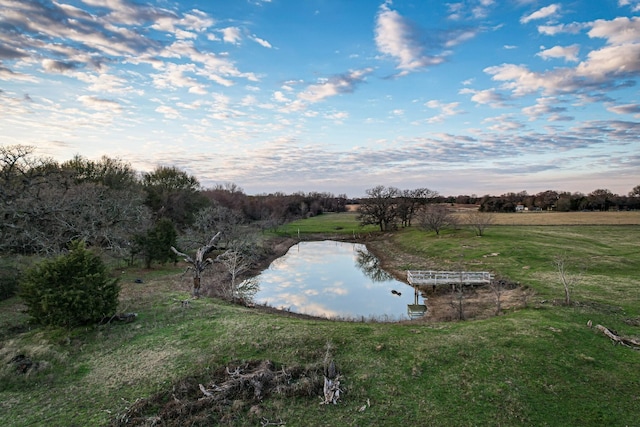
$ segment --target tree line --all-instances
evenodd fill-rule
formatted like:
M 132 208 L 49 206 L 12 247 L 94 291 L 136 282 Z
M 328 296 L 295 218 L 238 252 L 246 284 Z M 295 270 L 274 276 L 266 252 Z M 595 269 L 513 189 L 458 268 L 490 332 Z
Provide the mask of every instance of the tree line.
M 436 191 L 426 188 L 409 189 L 403 190 L 396 187 L 379 185 L 366 190 L 367 197 L 359 200 L 358 219 L 361 225 L 377 225 L 381 232 L 391 231 L 400 227 L 410 227 L 415 220 L 420 228 L 429 231 L 433 231 L 438 235 L 444 228 L 456 228 L 464 224 L 470 227 L 478 236 L 482 236 L 485 230 L 493 221 L 492 213 L 483 212 L 478 209 L 470 210 L 462 217 L 455 215 L 449 203 L 443 201 Z
M 329 212 L 345 212 L 349 203 L 359 203 L 359 213 L 362 223 L 376 224 L 383 231 L 399 226 L 410 226 L 420 212 L 420 222 L 432 222 L 437 227 L 442 215 L 436 215 L 435 208 L 425 218 L 425 206 L 456 203 L 478 205 L 480 212 L 514 212 L 520 206 L 532 210 L 574 211 L 579 210 L 623 210 L 640 208 L 640 185 L 631 190 L 628 195 L 622 196 L 600 189 L 587 194 L 551 191 L 531 195 L 526 192 L 508 193 L 498 196 L 443 196 L 428 188 L 405 190 L 380 185 L 367 190 L 364 198 L 350 200 L 345 194 L 337 195 L 321 192 L 276 193 L 249 195 L 232 182 L 204 189 L 196 177 L 174 166 L 159 166 L 149 172 L 136 171 L 125 161 L 105 156 L 98 160 L 90 160 L 78 155 L 63 163 L 37 156 L 30 145 L 0 146 L 0 253 L 39 254 L 55 254 L 64 250 L 71 241 L 82 240 L 90 247 L 99 247 L 130 261 L 144 260 L 145 264 L 175 260 L 175 255 L 167 249 L 175 245 L 186 251 L 209 240 L 213 232 L 222 231 L 221 245 L 229 245 L 249 228 L 261 230 L 275 230 L 288 221 Z
M 149 172 L 137 172 L 126 161 L 105 156 L 98 160 L 90 160 L 78 155 L 65 162 L 58 162 L 48 158 L 36 156 L 34 147 L 21 145 L 0 146 L 0 253 L 35 254 L 55 254 L 65 250 L 71 241 L 82 240 L 90 247 L 100 247 L 131 261 L 143 259 L 147 265 L 154 261 L 165 262 L 176 258 L 169 249 L 171 245 L 187 250 L 211 239 L 212 232 L 223 231 L 223 242 L 229 243 L 242 228 L 276 229 L 287 221 L 330 211 L 335 212 L 345 211 L 348 201 L 346 196 L 319 192 L 287 194 L 279 193 L 248 195 L 237 185 L 230 183 L 204 189 L 196 177 L 174 166 L 159 166 Z M 178 238 L 182 239 L 179 246 L 175 243 Z
M 473 204 L 479 206 L 480 211 L 487 212 L 515 212 L 519 209 L 526 209 L 530 211 L 551 210 L 560 212 L 579 211 L 640 210 L 640 185 L 636 185 L 627 195 L 617 195 L 606 189 L 597 189 L 587 194 L 579 192 L 572 192 L 548 190 L 534 194 L 528 194 L 525 190 L 517 193 L 511 192 L 497 196 L 487 195 L 482 196 L 470 195 L 465 195 L 442 197 L 437 197 L 437 202 L 455 204 Z

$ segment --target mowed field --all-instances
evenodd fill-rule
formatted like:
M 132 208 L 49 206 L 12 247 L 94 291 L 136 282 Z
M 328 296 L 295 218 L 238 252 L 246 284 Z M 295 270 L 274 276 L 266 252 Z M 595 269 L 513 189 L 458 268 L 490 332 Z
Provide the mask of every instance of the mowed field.
M 490 213 L 493 217 L 495 225 L 640 225 L 640 211 L 619 211 L 601 212 L 597 211 L 577 212 L 566 212 L 544 211 L 537 212 L 529 211 L 530 212 L 510 213 Z M 462 220 L 467 213 L 475 211 L 477 208 L 473 205 L 454 205 L 455 215 Z M 358 211 L 358 205 L 347 205 L 348 213 L 356 216 Z
M 640 225 L 640 211 L 612 212 L 549 212 L 543 211 L 541 212 L 503 213 L 497 213 L 493 214 L 495 225 Z

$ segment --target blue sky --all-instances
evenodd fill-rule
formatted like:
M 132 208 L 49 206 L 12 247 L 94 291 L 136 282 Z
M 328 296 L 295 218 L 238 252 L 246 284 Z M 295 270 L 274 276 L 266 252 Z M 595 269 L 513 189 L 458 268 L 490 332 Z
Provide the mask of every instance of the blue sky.
M 638 84 L 640 73 L 640 0 L 585 0 L 567 1 L 507 0 L 419 1 L 265 0 L 137 1 L 119 0 L 0 0 L 0 141 L 2 145 L 24 144 L 37 146 L 37 154 L 64 161 L 78 153 L 93 160 L 103 155 L 121 158 L 142 172 L 160 165 L 175 165 L 195 175 L 204 186 L 233 182 L 250 194 L 269 192 L 324 191 L 356 197 L 377 184 L 407 189 L 425 187 L 446 195 L 558 190 L 585 193 L 604 188 L 623 195 L 640 183 L 640 100 Z

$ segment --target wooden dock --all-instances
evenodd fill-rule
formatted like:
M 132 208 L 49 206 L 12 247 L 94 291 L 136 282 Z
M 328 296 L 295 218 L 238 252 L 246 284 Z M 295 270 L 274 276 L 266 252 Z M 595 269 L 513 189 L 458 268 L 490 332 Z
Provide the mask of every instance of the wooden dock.
M 489 272 L 457 271 L 420 270 L 407 270 L 407 277 L 409 284 L 415 287 L 429 285 L 433 286 L 446 285 L 489 285 L 493 279 L 493 275 Z

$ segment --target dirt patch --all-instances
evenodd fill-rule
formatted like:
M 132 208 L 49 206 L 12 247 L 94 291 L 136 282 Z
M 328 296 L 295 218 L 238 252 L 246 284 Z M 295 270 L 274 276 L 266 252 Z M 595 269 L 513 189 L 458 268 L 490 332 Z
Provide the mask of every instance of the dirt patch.
M 435 291 L 428 291 L 423 294 L 427 299 L 428 312 L 420 321 L 425 322 L 433 322 L 466 320 L 488 318 L 527 306 L 532 295 L 528 289 L 520 286 L 510 289 L 504 289 L 500 295 L 500 312 L 498 312 L 498 303 L 496 294 L 490 287 L 466 287 L 463 291 L 462 296 L 455 290 L 446 288 Z
M 499 290 L 500 298 L 500 311 L 498 311 L 498 298 L 496 294 L 496 289 L 487 286 L 471 287 L 464 287 L 462 296 L 452 288 L 446 287 L 420 289 L 422 296 L 427 299 L 426 304 L 428 308 L 427 315 L 413 322 L 430 322 L 478 319 L 491 317 L 512 310 L 527 306 L 532 293 L 531 289 L 516 284 L 503 281 Z M 379 260 L 383 269 L 393 275 L 395 279 L 408 284 L 406 271 L 410 269 L 435 270 L 441 269 L 441 266 L 434 263 L 428 259 L 401 251 L 392 241 L 393 237 L 384 235 L 366 242 L 367 247 Z

